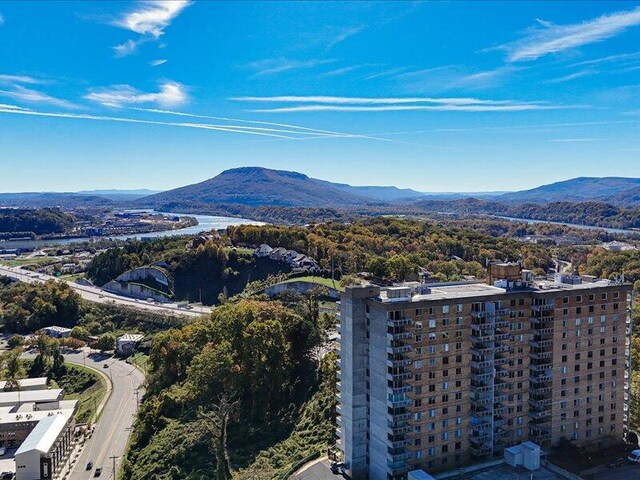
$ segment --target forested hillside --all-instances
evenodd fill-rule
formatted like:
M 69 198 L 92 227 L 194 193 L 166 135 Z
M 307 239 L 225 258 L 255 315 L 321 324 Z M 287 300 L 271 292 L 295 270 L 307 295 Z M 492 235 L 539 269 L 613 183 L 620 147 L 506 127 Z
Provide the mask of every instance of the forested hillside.
M 72 227 L 74 219 L 73 216 L 55 209 L 30 209 L 0 208 L 0 232 L 31 232 L 37 235 L 56 233 L 63 233 Z

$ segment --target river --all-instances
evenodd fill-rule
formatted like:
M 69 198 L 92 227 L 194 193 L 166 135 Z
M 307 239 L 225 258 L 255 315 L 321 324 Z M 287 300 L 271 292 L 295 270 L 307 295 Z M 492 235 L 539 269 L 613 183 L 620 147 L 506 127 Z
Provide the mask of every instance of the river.
M 586 225 L 568 223 L 544 220 L 510 217 L 495 215 L 488 215 L 491 217 L 514 221 L 524 222 L 530 224 L 544 223 L 556 225 L 560 225 L 585 230 L 601 230 L 613 234 L 636 235 L 640 235 L 640 231 L 625 229 L 620 229 Z
M 64 245 L 89 241 L 99 239 L 114 239 L 121 240 L 147 238 L 157 238 L 184 235 L 192 235 L 204 231 L 219 230 L 231 226 L 246 224 L 261 225 L 265 223 L 252 220 L 240 218 L 219 216 L 199 215 L 173 212 L 155 212 L 173 216 L 187 216 L 195 218 L 199 223 L 196 225 L 180 229 L 117 236 L 109 237 L 85 237 L 37 240 L 0 241 L 0 249 L 8 249 L 21 248 L 30 249 L 58 245 Z

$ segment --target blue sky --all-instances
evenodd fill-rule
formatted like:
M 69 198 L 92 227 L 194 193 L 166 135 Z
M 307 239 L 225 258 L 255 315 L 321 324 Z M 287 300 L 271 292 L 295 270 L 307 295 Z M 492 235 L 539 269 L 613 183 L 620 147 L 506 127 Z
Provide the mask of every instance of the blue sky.
M 355 184 L 397 185 L 427 191 L 477 191 L 521 189 L 578 176 L 640 176 L 640 2 L 291 2 L 0 2 L 0 191 L 68 191 L 95 188 L 171 188 L 203 180 L 228 168 L 251 165 L 299 171 L 318 178 Z

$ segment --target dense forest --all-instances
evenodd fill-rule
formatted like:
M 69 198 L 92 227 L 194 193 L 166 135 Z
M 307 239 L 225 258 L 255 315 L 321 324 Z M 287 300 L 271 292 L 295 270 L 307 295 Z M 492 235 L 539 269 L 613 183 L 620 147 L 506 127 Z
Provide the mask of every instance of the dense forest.
M 243 301 L 218 307 L 210 316 L 199 319 L 179 330 L 171 330 L 155 335 L 150 356 L 149 390 L 141 409 L 131 445 L 124 466 L 124 477 L 130 480 L 188 478 L 192 479 L 231 478 L 231 471 L 243 468 L 251 472 L 255 461 L 260 461 L 260 468 L 282 470 L 303 456 L 310 448 L 329 445 L 332 435 L 335 370 L 330 363 L 319 369 L 314 354 L 322 340 L 323 321 L 313 297 L 288 306 L 279 302 Z M 292 433 L 311 426 L 302 421 L 310 416 L 318 430 L 300 444 L 286 443 Z M 289 445 L 288 455 L 277 454 L 284 444 Z M 330 428 L 321 428 L 323 418 Z M 259 451 L 274 448 L 258 457 Z
M 0 208 L 0 232 L 11 232 L 32 233 L 38 235 L 57 233 L 62 233 L 70 229 L 73 225 L 74 217 L 71 215 L 52 208 L 32 209 Z

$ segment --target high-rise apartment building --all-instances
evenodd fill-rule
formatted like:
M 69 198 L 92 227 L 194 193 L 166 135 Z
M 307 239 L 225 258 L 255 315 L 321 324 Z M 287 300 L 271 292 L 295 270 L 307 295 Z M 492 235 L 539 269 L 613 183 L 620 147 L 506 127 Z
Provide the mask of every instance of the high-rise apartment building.
M 529 440 L 546 447 L 567 439 L 579 445 L 622 441 L 628 420 L 631 285 L 622 282 L 558 275 L 552 280 L 534 280 L 531 273 L 514 264 L 492 264 L 487 283 L 411 284 L 384 288 L 373 285 L 347 287 L 340 301 L 339 442 L 347 469 L 353 479 L 402 479 L 410 469 L 440 470 L 501 456 L 505 448 Z

